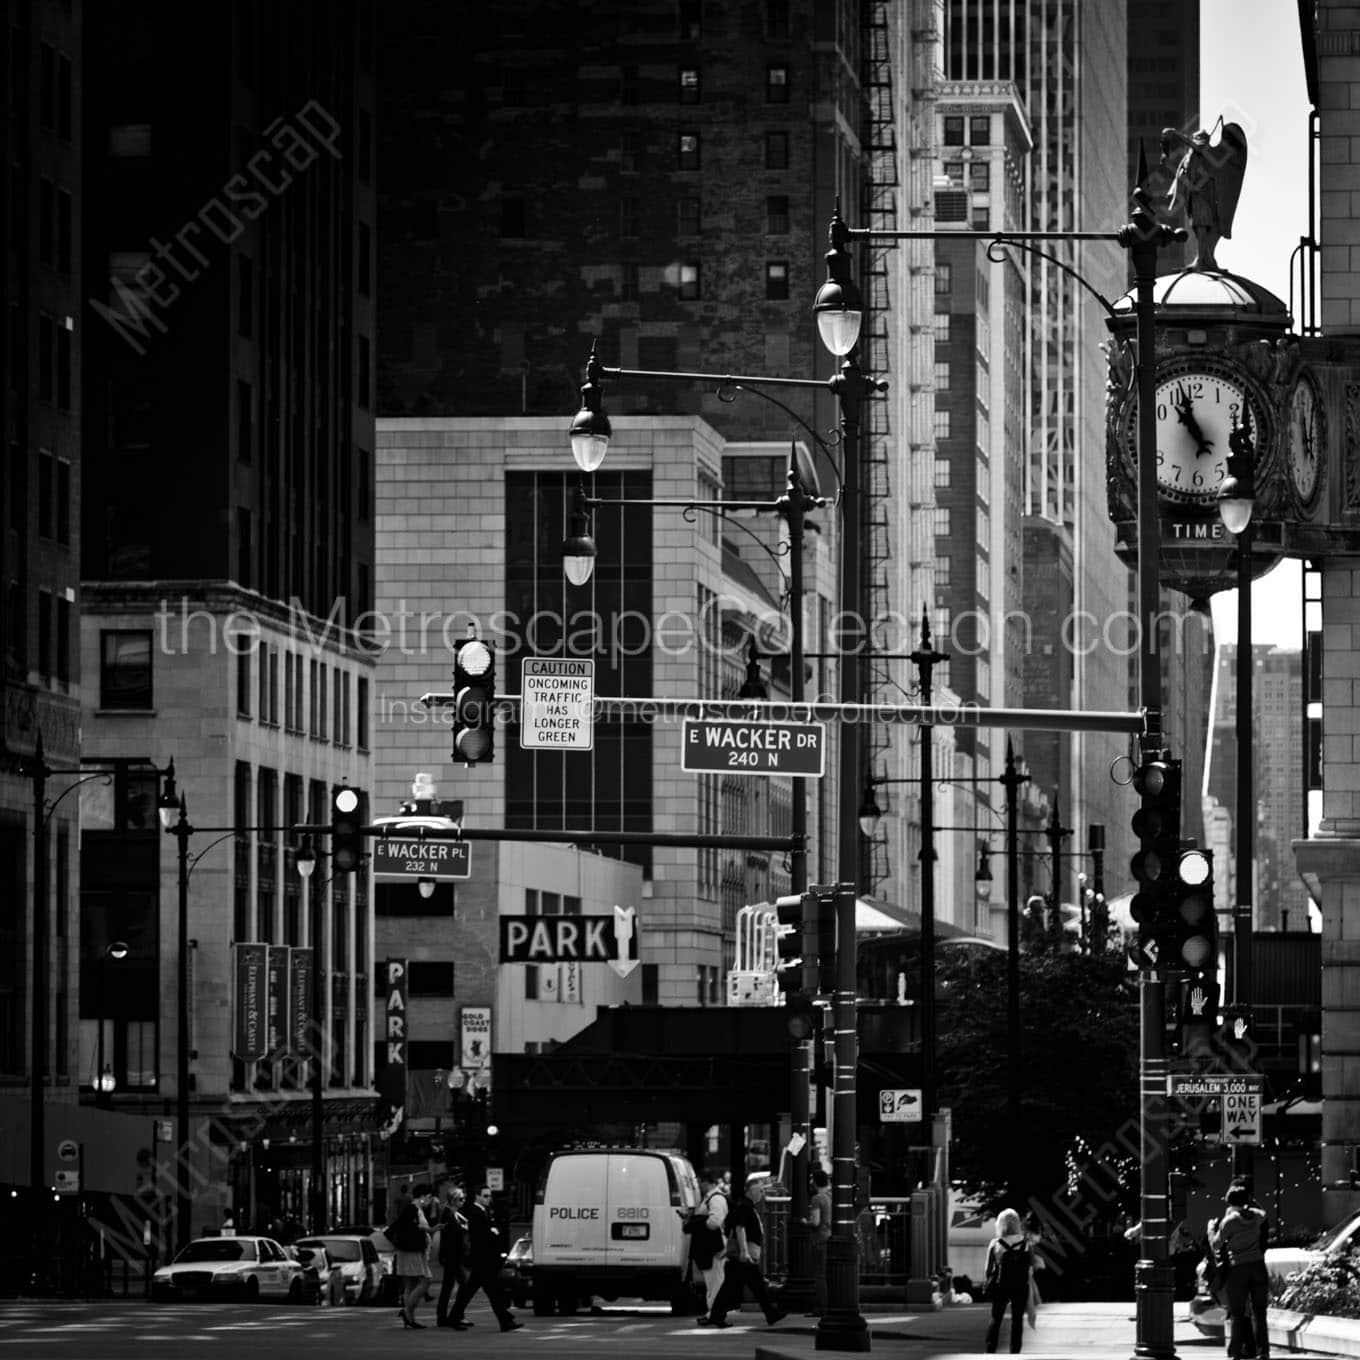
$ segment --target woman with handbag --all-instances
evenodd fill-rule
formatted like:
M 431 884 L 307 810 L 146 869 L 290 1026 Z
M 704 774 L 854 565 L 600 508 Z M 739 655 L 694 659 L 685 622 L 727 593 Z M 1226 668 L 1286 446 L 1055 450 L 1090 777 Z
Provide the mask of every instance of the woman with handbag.
M 428 1258 L 428 1246 L 430 1238 L 430 1225 L 424 1210 L 430 1199 L 429 1186 L 416 1187 L 412 1200 L 402 1208 L 386 1233 L 396 1249 L 394 1272 L 403 1281 L 403 1296 L 401 1316 L 404 1327 L 422 1329 L 426 1326 L 415 1319 L 415 1308 L 427 1293 L 431 1274 Z
M 723 1230 L 730 1208 L 719 1183 L 711 1173 L 703 1172 L 698 1176 L 702 1198 L 685 1227 L 691 1235 L 690 1259 L 703 1280 L 705 1288 L 705 1310 L 699 1321 L 705 1322 L 710 1315 L 724 1279 L 724 1254 L 727 1242 Z

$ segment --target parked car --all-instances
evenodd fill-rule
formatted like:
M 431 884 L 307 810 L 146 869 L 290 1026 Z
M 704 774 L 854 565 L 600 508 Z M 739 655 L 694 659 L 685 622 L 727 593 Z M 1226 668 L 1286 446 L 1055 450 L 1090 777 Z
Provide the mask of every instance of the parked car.
M 326 1249 L 318 1243 L 314 1245 L 305 1242 L 294 1244 L 285 1249 L 303 1266 L 303 1302 L 314 1304 L 326 1303 L 337 1304 L 344 1302 L 344 1286 L 339 1270 L 330 1259 Z
M 338 1236 L 355 1236 L 367 1238 L 372 1242 L 379 1257 L 382 1273 L 376 1302 L 394 1305 L 398 1303 L 401 1290 L 399 1280 L 395 1273 L 395 1247 L 382 1229 L 372 1225 L 343 1224 L 335 1227 L 332 1232 Z
M 510 1293 L 514 1307 L 522 1309 L 528 1307 L 531 1299 L 532 1289 L 533 1253 L 532 1236 L 528 1234 L 519 1237 L 512 1246 L 502 1267 L 500 1282 Z
M 197 1238 L 186 1245 L 170 1263 L 155 1271 L 151 1284 L 152 1299 L 200 1298 L 234 1296 L 253 1301 L 267 1297 L 300 1300 L 303 1293 L 303 1267 L 271 1238 L 244 1236 Z
M 322 1248 L 327 1256 L 341 1286 L 339 1302 L 367 1304 L 377 1301 L 383 1278 L 382 1262 L 372 1236 L 353 1234 L 326 1234 L 299 1240 L 296 1246 L 300 1248 Z

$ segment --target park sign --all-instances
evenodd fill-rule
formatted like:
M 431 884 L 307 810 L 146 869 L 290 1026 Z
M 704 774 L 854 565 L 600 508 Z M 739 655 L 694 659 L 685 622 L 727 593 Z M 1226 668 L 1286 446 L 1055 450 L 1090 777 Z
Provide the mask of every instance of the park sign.
M 825 724 L 721 719 L 684 719 L 682 727 L 682 769 L 687 772 L 822 777 L 825 769 Z
M 470 879 L 470 843 L 461 840 L 404 838 L 392 836 L 372 839 L 374 873 L 379 876 L 438 879 Z
M 612 915 L 504 916 L 500 917 L 500 962 L 533 964 L 598 962 L 607 964 L 621 977 L 626 977 L 637 966 L 638 952 L 635 908 L 615 906 Z

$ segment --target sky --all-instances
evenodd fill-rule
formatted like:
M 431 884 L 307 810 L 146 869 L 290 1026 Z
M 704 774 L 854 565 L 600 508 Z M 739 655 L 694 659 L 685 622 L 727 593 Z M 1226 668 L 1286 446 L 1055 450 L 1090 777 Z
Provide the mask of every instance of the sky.
M 1216 253 L 1221 267 L 1258 282 L 1288 303 L 1290 255 L 1307 228 L 1307 118 L 1309 112 L 1296 7 L 1292 0 L 1200 0 L 1201 125 L 1211 129 L 1219 114 L 1242 125 L 1248 141 L 1248 163 L 1231 239 L 1221 243 Z M 1252 586 L 1253 643 L 1300 647 L 1300 563 L 1287 560 Z M 1211 599 L 1217 641 L 1236 641 L 1237 591 L 1226 591 Z

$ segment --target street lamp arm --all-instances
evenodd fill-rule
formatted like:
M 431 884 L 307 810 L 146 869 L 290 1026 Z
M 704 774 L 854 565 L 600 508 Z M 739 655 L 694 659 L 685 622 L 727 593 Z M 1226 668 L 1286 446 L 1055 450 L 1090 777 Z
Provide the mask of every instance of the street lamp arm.
M 241 834 L 238 829 L 234 828 L 224 834 L 220 835 L 201 850 L 188 857 L 187 873 L 190 877 L 198 864 L 206 854 L 220 844 L 229 839 Z M 189 828 L 191 833 L 193 828 Z
M 111 784 L 114 777 L 114 771 L 99 771 L 85 775 L 69 786 L 54 799 L 47 801 L 44 807 L 44 824 L 49 823 L 56 809 L 66 796 L 82 786 L 95 780 L 99 780 L 106 784 Z M 53 774 L 70 773 L 74 772 L 49 771 L 49 776 Z
M 988 259 L 995 263 L 1004 263 L 1006 249 L 1014 248 L 1033 254 L 1052 264 L 1087 291 L 1099 304 L 1109 318 L 1116 318 L 1118 314 L 1109 300 L 1080 273 L 1050 252 L 1042 249 L 1025 239 L 1003 236 L 998 236 L 989 243 L 986 253 Z

